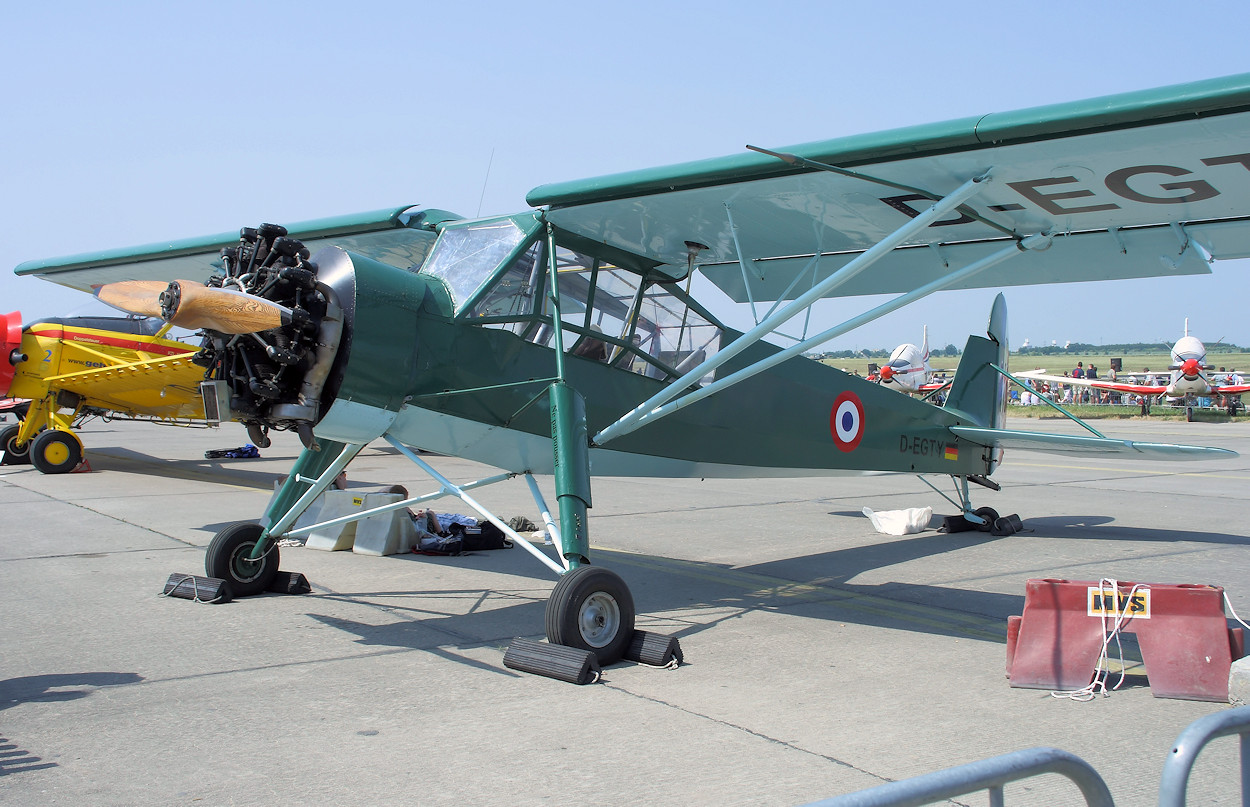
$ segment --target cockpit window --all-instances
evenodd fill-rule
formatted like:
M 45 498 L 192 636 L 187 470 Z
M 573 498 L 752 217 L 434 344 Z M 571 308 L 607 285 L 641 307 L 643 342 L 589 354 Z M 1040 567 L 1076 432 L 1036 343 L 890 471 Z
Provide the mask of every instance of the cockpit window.
M 470 316 L 477 318 L 491 318 L 489 325 L 503 328 L 518 334 L 522 334 L 531 323 L 528 318 L 533 312 L 535 298 L 541 288 L 544 266 L 542 262 L 543 244 L 539 240 L 519 255 L 497 281 L 473 307 Z
M 676 293 L 675 287 L 654 284 L 647 287 L 638 309 L 637 326 L 632 336 L 639 349 L 679 375 L 683 375 L 719 350 L 722 334 L 721 328 L 705 318 Z M 655 376 L 658 368 L 649 363 L 643 374 Z M 702 383 L 710 383 L 712 376 L 701 379 Z
M 441 277 L 450 288 L 456 308 L 460 309 L 526 237 L 527 233 L 509 219 L 445 229 L 422 271 Z
M 561 312 L 563 349 L 569 354 L 657 379 L 671 378 L 684 373 L 720 349 L 722 328 L 704 315 L 677 286 L 648 277 L 599 258 L 557 245 L 555 257 Z M 479 291 L 466 320 L 485 327 L 505 329 L 532 343 L 551 347 L 555 344 L 545 239 L 539 238 L 517 254 L 486 290 Z M 444 245 L 460 254 L 471 255 L 475 251 L 449 239 L 446 233 L 426 267 L 453 284 L 452 278 L 464 276 L 457 268 L 469 260 L 442 259 Z

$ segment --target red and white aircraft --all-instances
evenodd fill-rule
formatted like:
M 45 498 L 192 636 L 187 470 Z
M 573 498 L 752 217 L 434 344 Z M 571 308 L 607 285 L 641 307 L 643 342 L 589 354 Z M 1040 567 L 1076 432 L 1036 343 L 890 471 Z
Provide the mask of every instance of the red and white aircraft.
M 1186 320 L 1184 336 L 1172 346 L 1168 380 L 1165 385 L 1124 383 L 1108 380 L 1073 378 L 1049 375 L 1043 370 L 1023 372 L 1020 376 L 1077 386 L 1149 396 L 1159 396 L 1174 401 L 1185 401 L 1187 420 L 1192 420 L 1194 406 L 1198 397 L 1224 397 L 1227 413 L 1232 417 L 1240 404 L 1240 396 L 1250 391 L 1250 384 L 1242 383 L 1235 370 L 1226 375 L 1223 383 L 1216 383 L 1208 373 L 1216 368 L 1206 362 L 1206 347 L 1199 339 L 1188 334 L 1188 320 Z
M 929 364 L 930 352 L 927 340 L 927 326 L 925 326 L 921 347 L 908 343 L 897 346 L 892 352 L 886 364 L 879 369 L 875 375 L 870 375 L 868 380 L 876 380 L 882 385 L 907 394 L 923 394 L 942 388 L 947 383 L 932 381 L 933 371 Z

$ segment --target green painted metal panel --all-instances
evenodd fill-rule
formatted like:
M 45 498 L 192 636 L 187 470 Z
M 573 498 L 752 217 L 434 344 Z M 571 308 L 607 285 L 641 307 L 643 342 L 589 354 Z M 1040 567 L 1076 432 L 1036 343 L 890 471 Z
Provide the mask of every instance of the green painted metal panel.
M 987 470 L 978 450 L 967 449 L 948 460 L 944 448 L 957 442 L 946 427 L 963 419 L 933 406 L 815 362 L 795 359 L 608 444 L 613 450 L 697 462 L 756 467 L 982 473 Z M 423 317 L 419 324 L 419 366 L 409 405 L 487 425 L 550 438 L 552 425 L 549 400 L 545 390 L 555 369 L 552 350 L 526 342 L 509 331 Z M 567 383 L 584 397 L 589 433 L 597 432 L 660 389 L 662 382 L 571 355 L 565 358 Z M 866 423 L 864 437 L 851 451 L 839 450 L 831 433 L 831 409 L 839 395 L 850 390 L 862 404 Z M 778 350 L 761 342 L 734 359 L 724 372 L 729 373 Z M 420 434 L 406 436 L 404 441 L 423 449 Z M 446 394 L 450 390 L 475 390 L 467 395 Z M 471 456 L 472 446 L 463 446 L 462 453 Z
M 14 269 L 16 275 L 44 275 L 81 269 L 207 253 L 215 253 L 222 248 L 237 243 L 239 239 L 238 230 L 206 236 L 160 242 L 134 247 L 106 250 L 63 257 L 25 262 Z M 323 238 L 405 226 L 400 220 L 403 213 L 412 206 L 405 206 L 349 215 L 299 222 L 288 227 L 291 236 L 300 239 Z
M 350 255 L 355 276 L 355 292 L 353 326 L 341 383 L 336 393 L 336 398 L 397 412 L 408 390 L 414 386 L 417 372 L 417 357 L 420 351 L 417 323 L 419 316 L 431 317 L 430 311 L 420 314 L 426 306 L 428 290 L 433 280 L 425 276 L 404 271 L 359 255 Z
M 845 167 L 979 148 L 989 144 L 1015 143 L 1238 112 L 1250 110 L 1250 73 L 1179 85 L 981 116 L 790 146 L 778 150 Z M 542 185 L 529 192 L 526 202 L 535 206 L 565 206 L 794 174 L 796 170 L 772 157 L 755 152 L 587 179 Z

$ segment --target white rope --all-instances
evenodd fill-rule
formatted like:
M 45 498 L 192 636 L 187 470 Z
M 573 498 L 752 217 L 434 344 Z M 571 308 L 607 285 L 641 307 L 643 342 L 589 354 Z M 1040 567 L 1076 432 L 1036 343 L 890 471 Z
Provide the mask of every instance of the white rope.
M 1120 678 L 1111 689 L 1118 690 L 1125 680 L 1125 669 L 1123 649 L 1119 636 L 1124 624 L 1131 618 L 1130 609 L 1133 597 L 1138 591 L 1148 589 L 1145 584 L 1134 584 L 1124 601 L 1126 606 L 1122 613 L 1119 608 L 1118 583 L 1114 578 L 1101 578 L 1099 582 L 1099 596 L 1103 605 L 1101 616 L 1104 637 L 1099 657 L 1090 684 L 1080 689 L 1067 691 L 1051 691 L 1051 696 L 1055 698 L 1065 698 L 1082 702 L 1091 701 L 1099 694 L 1109 697 L 1106 683 L 1110 672 L 1107 668 L 1108 648 L 1112 638 L 1116 642 L 1120 666 Z M 1109 629 L 1106 605 L 1108 586 L 1112 594 L 1113 612 L 1114 616 Z
M 647 667 L 652 669 L 669 670 L 676 670 L 680 666 L 680 662 L 675 656 L 670 661 L 662 665 L 653 665 L 640 661 L 636 662 L 641 666 Z
M 170 597 L 181 585 L 189 580 L 192 582 L 193 596 L 193 601 L 208 604 L 214 603 L 222 599 L 223 593 L 219 591 L 219 594 L 211 600 L 206 600 L 200 597 L 198 590 L 198 581 L 194 575 L 186 575 L 177 581 L 174 585 L 170 586 L 168 591 L 162 591 L 159 596 Z
M 1249 625 L 1239 617 L 1233 608 L 1231 601 L 1225 591 L 1224 594 L 1224 599 L 1229 611 L 1235 620 L 1243 626 L 1246 630 L 1250 630 L 1250 625 Z

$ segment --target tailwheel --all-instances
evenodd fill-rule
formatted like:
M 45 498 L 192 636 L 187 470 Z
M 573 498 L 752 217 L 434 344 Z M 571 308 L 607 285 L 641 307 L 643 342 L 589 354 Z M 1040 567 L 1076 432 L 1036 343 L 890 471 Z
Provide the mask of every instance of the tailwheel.
M 16 439 L 20 429 L 18 424 L 4 428 L 0 433 L 0 448 L 4 453 L 3 464 L 10 465 L 28 464 L 30 460 L 30 453 L 31 443 L 29 442 L 19 450 L 16 446 Z
M 975 515 L 985 520 L 984 523 L 975 526 L 979 531 L 988 532 L 992 530 L 994 523 L 1000 518 L 998 513 L 993 507 L 982 507 L 974 510 Z
M 50 429 L 40 433 L 31 442 L 28 450 L 30 461 L 43 474 L 62 474 L 72 472 L 83 460 L 83 447 L 77 435 L 60 429 Z
M 264 529 L 256 522 L 238 522 L 223 529 L 214 536 L 206 551 L 205 568 L 208 576 L 226 580 L 234 597 L 242 597 L 258 594 L 266 590 L 278 572 L 279 562 L 279 549 L 276 542 L 272 542 L 263 556 L 256 561 L 249 558 Z
M 547 602 L 545 624 L 547 637 L 550 643 L 580 648 L 593 652 L 602 667 L 619 661 L 628 647 L 634 633 L 635 611 L 633 600 L 626 583 L 616 574 L 606 569 L 585 565 L 566 572 L 554 588 Z

